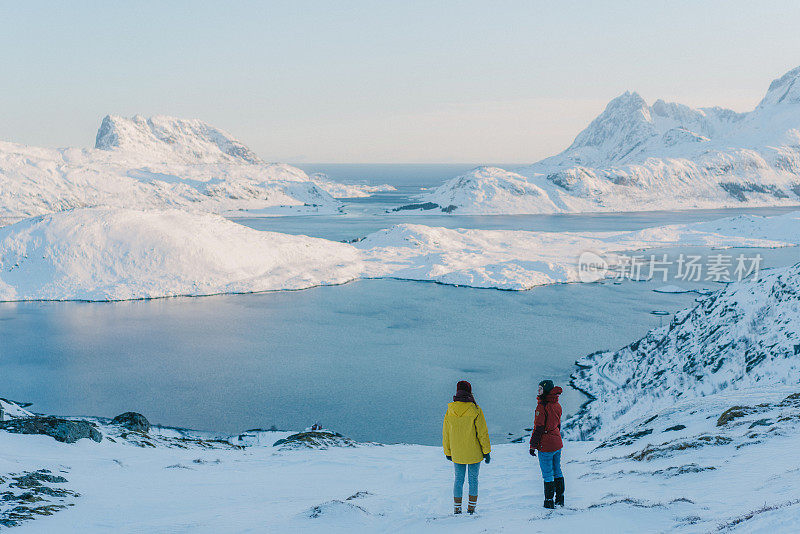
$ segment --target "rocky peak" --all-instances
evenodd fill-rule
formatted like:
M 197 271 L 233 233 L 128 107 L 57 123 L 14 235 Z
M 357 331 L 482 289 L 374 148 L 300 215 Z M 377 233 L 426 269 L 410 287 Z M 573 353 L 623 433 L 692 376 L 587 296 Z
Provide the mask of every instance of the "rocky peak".
M 200 120 L 158 116 L 148 118 L 138 115 L 128 118 L 108 114 L 103 120 L 97 134 L 95 148 L 105 150 L 122 150 L 151 155 L 155 154 L 168 159 L 177 159 L 190 162 L 235 162 L 257 164 L 262 162 L 258 156 L 242 143 L 226 132 Z
M 800 67 L 796 67 L 771 83 L 765 96 L 757 107 L 762 108 L 768 106 L 783 104 L 796 104 L 800 103 Z

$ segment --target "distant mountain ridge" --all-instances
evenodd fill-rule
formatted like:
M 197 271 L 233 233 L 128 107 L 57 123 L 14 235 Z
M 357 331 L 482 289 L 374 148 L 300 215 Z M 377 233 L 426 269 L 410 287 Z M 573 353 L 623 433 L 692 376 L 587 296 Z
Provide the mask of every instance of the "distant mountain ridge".
M 448 213 L 473 214 L 538 213 L 658 210 L 800 204 L 800 70 L 799 66 L 772 82 L 765 96 L 753 111 L 742 113 L 720 107 L 696 108 L 658 100 L 651 106 L 636 92 L 626 92 L 610 101 L 603 112 L 590 123 L 563 152 L 512 172 L 497 168 L 479 168 L 446 182 L 419 199 Z

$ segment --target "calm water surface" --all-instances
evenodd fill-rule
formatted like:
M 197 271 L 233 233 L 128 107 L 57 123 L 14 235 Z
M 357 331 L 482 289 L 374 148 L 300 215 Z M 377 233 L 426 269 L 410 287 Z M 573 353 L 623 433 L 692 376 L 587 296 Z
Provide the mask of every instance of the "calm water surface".
M 692 302 L 695 294 L 667 295 L 653 293 L 642 282 L 619 285 L 560 285 L 524 292 L 485 290 L 394 280 L 372 280 L 303 291 L 113 303 L 0 303 L 0 389 L 5 397 L 35 401 L 35 408 L 44 412 L 113 416 L 127 410 L 139 411 L 160 423 L 234 432 L 255 427 L 303 428 L 316 421 L 359 439 L 392 442 L 436 443 L 440 438 L 441 417 L 457 380 L 467 379 L 473 382 L 475 397 L 484 408 L 495 439 L 530 425 L 535 385 L 545 376 L 565 385 L 575 359 L 594 350 L 621 346 L 658 324 L 659 318 L 648 313 L 654 309 L 675 310 Z M 583 398 L 570 389 L 563 398 L 566 411 L 574 411 Z

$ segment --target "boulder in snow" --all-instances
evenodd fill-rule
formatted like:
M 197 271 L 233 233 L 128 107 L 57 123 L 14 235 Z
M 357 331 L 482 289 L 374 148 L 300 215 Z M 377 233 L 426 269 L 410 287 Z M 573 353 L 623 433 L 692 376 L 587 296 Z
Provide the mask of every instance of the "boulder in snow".
M 87 421 L 79 420 L 70 420 L 51 416 L 39 417 L 28 417 L 18 418 L 8 421 L 0 422 L 0 429 L 11 433 L 26 434 L 49 435 L 59 442 L 68 443 L 74 443 L 83 438 L 87 438 L 100 443 L 102 439 L 102 435 L 97 429 L 95 425 Z
M 112 423 L 120 426 L 132 431 L 147 433 L 150 428 L 150 423 L 143 415 L 135 412 L 126 412 L 115 417 L 112 421 Z

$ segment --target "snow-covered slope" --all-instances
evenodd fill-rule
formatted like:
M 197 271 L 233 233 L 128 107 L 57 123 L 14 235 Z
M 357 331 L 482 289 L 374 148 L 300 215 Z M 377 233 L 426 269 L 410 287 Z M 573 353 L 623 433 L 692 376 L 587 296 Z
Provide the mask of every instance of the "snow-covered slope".
M 181 210 L 149 211 L 101 208 L 89 208 L 28 219 L 0 230 L 0 300 L 70 299 L 79 300 L 115 300 L 180 295 L 197 295 L 259 291 L 275 289 L 300 289 L 318 285 L 342 283 L 358 277 L 361 271 L 359 255 L 350 245 L 320 239 L 253 230 L 212 214 L 185 212 Z
M 342 205 L 327 192 L 368 195 L 370 186 L 353 185 L 340 187 L 336 182 L 309 177 L 305 172 L 289 165 L 264 163 L 246 146 L 225 132 L 199 120 L 186 120 L 161 116 L 148 119 L 138 116 L 128 119 L 108 115 L 99 128 L 95 149 L 47 149 L 0 141 L 0 219 L 12 219 L 75 208 L 100 206 L 136 208 L 188 208 L 214 212 L 236 213 L 242 210 L 259 210 L 263 213 L 336 213 Z
M 4 399 L 0 398 L 0 411 L 2 414 L 0 417 L 0 421 L 7 420 L 18 417 L 27 417 L 33 415 L 17 403 Z
M 82 532 L 349 532 L 465 532 L 578 532 L 619 533 L 794 532 L 800 517 L 800 501 L 795 493 L 800 481 L 796 450 L 800 432 L 800 393 L 795 389 L 754 389 L 681 402 L 649 415 L 603 441 L 565 441 L 564 468 L 567 508 L 551 510 L 542 509 L 543 492 L 537 459 L 528 455 L 528 443 L 492 443 L 492 463 L 481 465 L 478 510 L 476 516 L 452 516 L 452 464 L 445 459 L 440 447 L 413 445 L 365 446 L 348 442 L 323 449 L 273 446 L 285 433 L 262 432 L 263 440 L 252 441 L 195 431 L 152 427 L 146 432 L 129 431 L 100 418 L 87 418 L 103 436 L 100 443 L 84 439 L 72 444 L 60 443 L 48 436 L 0 433 L 0 523 L 13 520 L 19 533 Z
M 774 217 L 736 217 L 708 223 L 665 226 L 636 231 L 589 233 L 563 233 L 450 229 L 404 224 L 377 232 L 354 244 L 308 237 L 253 230 L 213 214 L 175 210 L 135 210 L 120 208 L 84 208 L 27 219 L 0 229 L 0 300 L 112 300 L 308 288 L 315 285 L 340 283 L 359 278 L 399 278 L 468 286 L 520 290 L 553 283 L 582 281 L 578 259 L 585 250 L 603 254 L 611 262 L 621 252 L 668 246 L 730 247 L 779 247 L 800 245 L 800 212 Z
M 574 434 L 590 435 L 597 433 L 604 435 L 646 414 L 671 405 L 677 400 L 697 398 L 723 391 L 752 387 L 767 389 L 780 385 L 796 385 L 800 380 L 800 263 L 793 266 L 770 271 L 759 280 L 730 284 L 723 290 L 706 297 L 695 307 L 676 313 L 669 325 L 651 331 L 643 338 L 617 351 L 595 353 L 578 361 L 579 370 L 573 375 L 573 385 L 595 397 L 568 424 Z
M 772 83 L 760 104 L 752 112 L 740 113 L 718 107 L 694 109 L 680 104 L 657 100 L 651 107 L 636 93 L 627 92 L 611 101 L 606 108 L 574 141 L 564 152 L 513 172 L 495 168 L 475 170 L 451 180 L 421 197 L 421 201 L 430 203 L 449 213 L 474 214 L 627 211 L 800 204 L 800 68 L 796 68 Z

